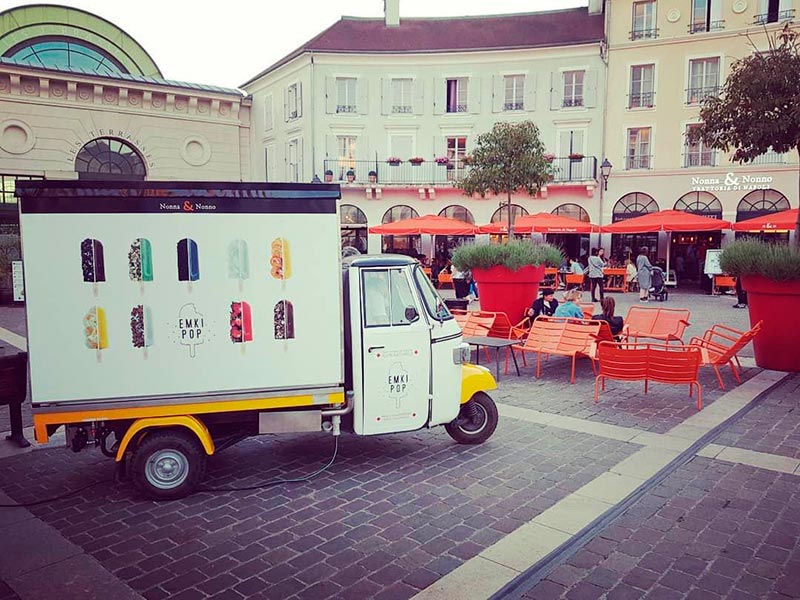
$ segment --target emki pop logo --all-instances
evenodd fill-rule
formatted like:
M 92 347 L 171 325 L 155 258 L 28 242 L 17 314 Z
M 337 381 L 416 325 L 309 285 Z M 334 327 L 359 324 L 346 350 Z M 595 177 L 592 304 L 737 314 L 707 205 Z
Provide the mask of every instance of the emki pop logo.
M 394 363 L 390 369 L 387 379 L 388 391 L 389 397 L 395 401 L 397 409 L 400 409 L 402 399 L 408 395 L 409 375 L 401 363 Z

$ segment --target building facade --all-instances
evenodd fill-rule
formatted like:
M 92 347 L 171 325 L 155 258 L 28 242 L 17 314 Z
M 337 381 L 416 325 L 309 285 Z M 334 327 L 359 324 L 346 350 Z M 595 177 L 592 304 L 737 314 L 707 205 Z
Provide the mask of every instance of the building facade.
M 736 221 L 797 206 L 797 178 L 798 162 L 796 153 L 783 155 L 770 152 L 747 164 L 733 163 L 729 154 L 687 141 L 686 132 L 698 124 L 701 100 L 720 91 L 734 61 L 768 45 L 768 36 L 775 36 L 785 24 L 795 21 L 798 0 L 636 0 L 610 0 L 607 5 L 608 73 L 609 84 L 606 102 L 607 132 L 604 151 L 614 166 L 608 185 L 601 219 L 604 224 L 658 210 L 675 209 Z M 705 248 L 724 246 L 733 234 L 692 232 L 671 236 L 671 264 L 684 264 L 687 278 L 697 276 Z M 668 240 L 666 235 L 616 236 L 610 242 L 614 255 L 625 257 L 642 246 L 659 247 L 658 256 L 666 258 Z

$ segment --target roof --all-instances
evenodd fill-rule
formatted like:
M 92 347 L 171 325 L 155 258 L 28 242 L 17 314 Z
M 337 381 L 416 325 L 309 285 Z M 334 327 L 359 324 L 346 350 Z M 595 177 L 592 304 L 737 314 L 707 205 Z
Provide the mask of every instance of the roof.
M 234 95 L 241 97 L 245 96 L 244 92 L 239 89 L 171 80 L 150 76 L 127 74 L 123 73 L 112 75 L 101 75 L 95 72 L 79 68 L 49 67 L 44 67 L 32 65 L 5 57 L 0 57 L 0 64 L 46 72 L 64 73 L 103 78 L 101 79 L 147 84 L 191 90 L 198 92 L 220 93 Z
M 344 17 L 314 38 L 243 84 L 243 87 L 293 59 L 307 52 L 338 53 L 419 53 L 521 49 L 573 45 L 600 42 L 604 37 L 604 17 L 603 13 L 589 14 L 587 7 L 562 10 L 517 14 L 444 18 L 402 18 L 398 27 L 386 27 L 384 18 L 366 18 Z

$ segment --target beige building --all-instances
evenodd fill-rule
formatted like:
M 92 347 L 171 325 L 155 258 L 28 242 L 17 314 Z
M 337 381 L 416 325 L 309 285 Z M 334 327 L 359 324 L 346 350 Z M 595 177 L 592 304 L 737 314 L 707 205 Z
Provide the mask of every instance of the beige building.
M 766 48 L 767 38 L 796 17 L 799 0 L 608 0 L 607 9 L 608 71 L 607 122 L 605 152 L 614 167 L 605 196 L 602 218 L 603 224 L 651 211 L 675 208 L 735 221 L 797 206 L 797 155 L 769 153 L 746 165 L 732 163 L 728 154 L 707 148 L 700 144 L 687 144 L 685 132 L 699 122 L 699 107 L 705 96 L 718 93 L 734 61 L 752 52 L 751 42 L 759 48 Z M 683 263 L 687 277 L 697 272 L 705 247 L 720 247 L 732 238 L 732 234 L 697 233 L 673 235 L 671 264 Z M 621 257 L 643 245 L 659 248 L 659 257 L 666 258 L 667 234 L 639 236 L 614 236 L 612 250 Z

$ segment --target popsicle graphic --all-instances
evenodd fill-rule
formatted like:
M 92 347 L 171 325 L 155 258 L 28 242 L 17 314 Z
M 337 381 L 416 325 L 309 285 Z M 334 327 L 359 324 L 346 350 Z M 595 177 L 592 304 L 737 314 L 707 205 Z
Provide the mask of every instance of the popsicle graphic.
M 230 338 L 233 343 L 242 344 L 242 354 L 245 350 L 244 343 L 253 341 L 252 312 L 251 307 L 247 301 L 232 301 L 230 311 Z
M 188 281 L 188 289 L 191 293 L 191 282 L 200 280 L 199 255 L 197 242 L 189 238 L 183 238 L 177 244 L 177 253 L 178 281 Z
M 196 346 L 203 343 L 205 338 L 204 323 L 204 319 L 203 314 L 198 312 L 194 303 L 189 303 L 182 306 L 179 312 L 179 340 L 181 345 L 185 345 L 189 347 L 189 354 L 190 358 L 195 358 Z
M 152 249 L 151 242 L 145 238 L 138 238 L 132 242 L 128 255 L 129 263 L 129 276 L 131 280 L 140 282 L 140 292 L 144 293 L 144 282 L 153 282 L 153 268 Z
M 130 324 L 132 339 L 132 345 L 136 348 L 143 348 L 143 357 L 146 361 L 148 355 L 147 348 L 153 345 L 153 325 L 151 309 L 148 306 L 140 304 L 133 307 L 131 311 Z
M 106 278 L 105 274 L 103 246 L 99 240 L 91 238 L 86 238 L 80 243 L 81 259 L 81 265 L 83 273 L 83 281 L 92 283 L 93 296 L 98 297 L 98 282 L 105 282 Z
M 295 338 L 295 334 L 293 314 L 293 306 L 291 302 L 287 300 L 281 300 L 274 306 L 274 338 L 286 340 Z
M 271 245 L 270 268 L 270 273 L 272 277 L 283 281 L 291 277 L 291 272 L 290 253 L 288 241 L 284 238 L 278 237 L 272 241 Z
M 87 312 L 83 319 L 85 344 L 87 348 L 95 350 L 98 364 L 102 361 L 102 355 L 101 351 L 109 347 L 107 325 L 105 310 L 101 307 L 93 306 Z
M 249 262 L 249 254 L 247 242 L 241 239 L 234 239 L 228 246 L 228 278 L 238 280 L 239 284 L 239 291 L 241 292 L 243 288 L 243 281 L 249 279 L 250 275 Z

